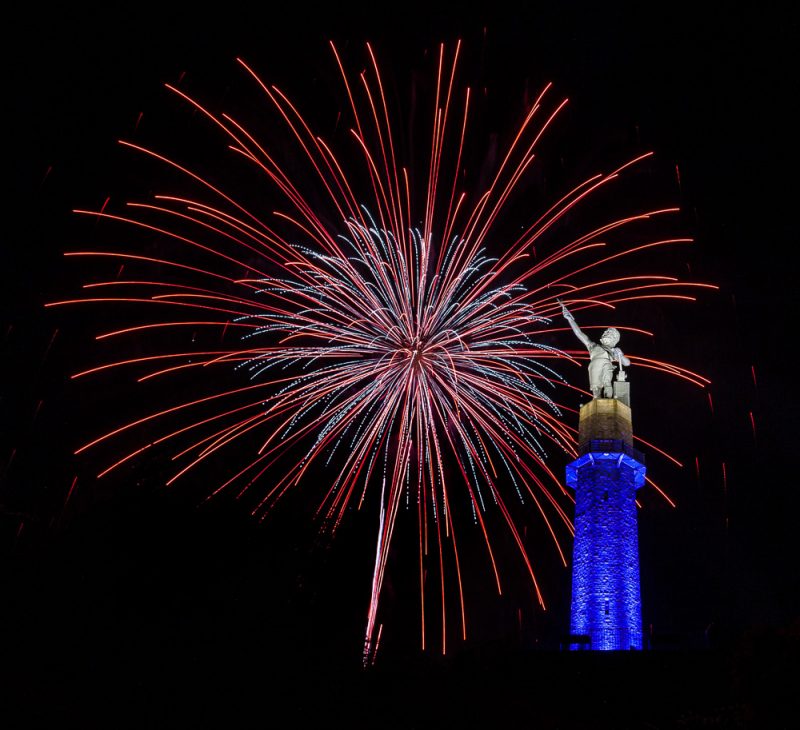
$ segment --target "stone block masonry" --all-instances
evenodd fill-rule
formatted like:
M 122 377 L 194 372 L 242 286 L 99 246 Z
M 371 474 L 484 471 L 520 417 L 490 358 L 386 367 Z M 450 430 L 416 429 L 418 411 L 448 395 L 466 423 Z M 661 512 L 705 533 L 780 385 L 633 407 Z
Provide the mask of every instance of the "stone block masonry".
M 595 399 L 581 407 L 579 440 L 581 456 L 567 467 L 567 485 L 574 489 L 576 499 L 570 631 L 572 635 L 571 649 L 626 650 L 642 648 L 642 632 L 638 545 L 638 530 L 635 497 L 636 490 L 644 484 L 645 468 L 642 456 L 632 449 L 631 411 L 628 406 L 614 399 Z

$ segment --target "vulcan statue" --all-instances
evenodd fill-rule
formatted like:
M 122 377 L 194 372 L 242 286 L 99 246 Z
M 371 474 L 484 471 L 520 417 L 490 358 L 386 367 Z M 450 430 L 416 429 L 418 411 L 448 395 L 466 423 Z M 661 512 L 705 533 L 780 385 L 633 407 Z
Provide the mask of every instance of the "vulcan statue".
M 613 398 L 613 380 L 615 367 L 619 367 L 617 381 L 625 381 L 626 376 L 622 366 L 629 367 L 630 361 L 616 345 L 620 339 L 620 332 L 614 328 L 607 328 L 601 336 L 598 344 L 594 342 L 578 327 L 573 316 L 564 303 L 559 300 L 562 308 L 562 314 L 579 340 L 583 343 L 590 353 L 589 374 L 590 388 L 594 398 Z

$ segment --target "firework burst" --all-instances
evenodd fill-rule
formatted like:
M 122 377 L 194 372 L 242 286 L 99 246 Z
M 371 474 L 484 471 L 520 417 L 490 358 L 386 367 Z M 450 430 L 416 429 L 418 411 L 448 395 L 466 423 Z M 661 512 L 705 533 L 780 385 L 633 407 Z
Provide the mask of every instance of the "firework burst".
M 172 405 L 115 428 L 78 448 L 77 453 L 145 431 L 147 437 L 102 469 L 101 477 L 160 444 L 172 446 L 176 469 L 170 484 L 218 453 L 256 435 L 261 447 L 248 455 L 237 452 L 241 463 L 210 496 L 228 490 L 259 495 L 252 513 L 261 517 L 316 464 L 326 464 L 330 478 L 317 510 L 325 529 L 335 530 L 349 508 L 362 505 L 368 488 L 380 491 L 377 542 L 366 631 L 365 660 L 372 661 L 379 641 L 378 606 L 394 530 L 402 504 L 418 517 L 421 644 L 426 647 L 426 562 L 438 564 L 442 652 L 446 651 L 445 552 L 451 553 L 457 579 L 459 635 L 468 631 L 452 501 L 468 501 L 500 591 L 501 580 L 485 516 L 496 509 L 512 536 L 543 606 L 543 598 L 509 500 L 530 502 L 541 516 L 565 565 L 561 541 L 570 534 L 569 495 L 545 462 L 548 448 L 573 453 L 573 429 L 562 423 L 557 384 L 568 388 L 553 366 L 577 353 L 553 348 L 558 296 L 576 309 L 613 308 L 619 302 L 647 299 L 692 299 L 691 288 L 703 286 L 656 274 L 612 275 L 631 257 L 689 241 L 683 238 L 648 240 L 610 247 L 611 234 L 634 223 L 673 213 L 675 209 L 654 210 L 610 221 L 533 258 L 531 251 L 562 217 L 647 155 L 581 182 L 521 231 L 516 241 L 491 240 L 498 220 L 533 162 L 539 142 L 566 102 L 551 104 L 549 84 L 530 107 L 485 188 L 473 199 L 459 187 L 471 109 L 470 89 L 459 90 L 455 81 L 460 45 L 449 55 L 439 48 L 426 168 L 416 179 L 400 161 L 378 63 L 368 45 L 369 68 L 353 80 L 331 44 L 352 114 L 352 148 L 367 186 L 361 190 L 352 180 L 353 157 L 342 157 L 313 130 L 286 95 L 239 62 L 279 114 L 334 215 L 324 218 L 304 193 L 302 184 L 250 130 L 228 114 L 216 114 L 176 87 L 167 87 L 226 135 L 232 152 L 268 179 L 284 205 L 267 216 L 243 204 L 199 173 L 153 150 L 127 142 L 122 144 L 175 170 L 202 193 L 198 196 L 158 195 L 145 202 L 129 202 L 125 213 L 77 211 L 136 227 L 145 237 L 160 239 L 173 254 L 153 258 L 136 251 L 78 251 L 66 255 L 112 258 L 125 267 L 153 267 L 163 274 L 161 280 L 117 279 L 87 284 L 90 291 L 112 294 L 58 302 L 134 303 L 157 315 L 140 324 L 101 334 L 98 339 L 209 327 L 244 333 L 234 346 L 211 351 L 182 348 L 100 365 L 75 376 L 136 365 L 149 369 L 139 381 L 180 373 L 205 383 L 213 367 L 228 366 L 248 375 L 253 382 Z M 703 384 L 705 379 L 675 365 L 634 357 L 634 363 Z M 174 416 L 183 420 L 178 428 L 153 431 Z M 286 469 L 279 460 L 288 453 L 298 456 Z

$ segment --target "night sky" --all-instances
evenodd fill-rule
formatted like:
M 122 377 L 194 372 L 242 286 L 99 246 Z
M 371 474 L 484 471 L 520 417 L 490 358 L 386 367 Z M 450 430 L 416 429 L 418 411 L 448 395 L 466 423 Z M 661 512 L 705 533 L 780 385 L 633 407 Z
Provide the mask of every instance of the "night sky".
M 161 190 L 158 170 L 120 149 L 117 138 L 209 155 L 192 161 L 207 171 L 226 163 L 212 137 L 162 86 L 177 82 L 220 107 L 253 116 L 263 102 L 243 80 L 237 55 L 289 93 L 323 130 L 335 127 L 342 99 L 327 41 L 335 40 L 354 68 L 366 62 L 363 41 L 374 43 L 396 108 L 407 114 L 412 87 L 430 72 L 437 42 L 465 41 L 461 79 L 484 92 L 474 163 L 495 138 L 509 133 L 531 96 L 550 80 L 571 103 L 547 142 L 531 188 L 547 204 L 563 185 L 652 149 L 656 155 L 626 189 L 602 202 L 621 212 L 654 203 L 682 208 L 669 230 L 696 240 L 664 264 L 678 276 L 719 285 L 693 303 L 625 309 L 626 322 L 656 331 L 650 352 L 710 377 L 709 393 L 672 379 L 631 370 L 635 429 L 684 462 L 683 470 L 653 456 L 648 471 L 678 504 L 674 509 L 651 489 L 642 491 L 639 522 L 644 622 L 656 656 L 666 656 L 637 687 L 651 727 L 692 726 L 692 718 L 723 718 L 715 727 L 740 727 L 783 703 L 789 675 L 775 668 L 798 660 L 800 576 L 797 566 L 797 350 L 792 326 L 797 303 L 796 169 L 796 16 L 754 6 L 712 14 L 674 4 L 656 9 L 597 3 L 593 10 L 488 4 L 455 11 L 397 5 L 378 18 L 375 6 L 244 10 L 222 5 L 211 15 L 174 9 L 31 12 L 7 24 L 5 160 L 11 193 L 3 239 L 3 358 L 0 523 L 4 582 L 2 597 L 3 684 L 24 727 L 59 718 L 92 727 L 125 707 L 125 722 L 144 727 L 169 717 L 178 727 L 245 707 L 268 716 L 274 706 L 292 707 L 299 726 L 336 715 L 357 726 L 421 727 L 471 715 L 462 695 L 479 695 L 474 711 L 516 727 L 538 712 L 542 727 L 583 727 L 584 715 L 554 697 L 602 666 L 571 667 L 557 649 L 568 629 L 569 577 L 535 515 L 527 526 L 549 610 L 543 613 L 507 545 L 508 593 L 497 599 L 489 576 L 476 570 L 470 593 L 473 635 L 446 658 L 419 652 L 414 564 L 405 566 L 403 515 L 382 598 L 384 645 L 372 674 L 358 669 L 374 551 L 375 514 L 354 514 L 332 541 L 319 535 L 310 500 L 294 496 L 259 525 L 235 499 L 200 504 L 223 464 L 175 489 L 164 489 L 170 466 L 153 457 L 99 482 L 100 458 L 71 452 L 104 429 L 142 413 L 141 399 L 171 397 L 169 390 L 143 391 L 124 376 L 71 381 L 68 375 L 114 357 L 93 335 L 118 323 L 114 312 L 87 307 L 44 310 L 44 303 L 73 296 L 98 272 L 64 260 L 62 252 L 105 243 L 117 233 L 70 212 Z M 714 673 L 705 705 L 687 679 Z M 552 469 L 563 474 L 566 456 L 552 454 Z M 242 195 L 259 196 L 242 180 Z

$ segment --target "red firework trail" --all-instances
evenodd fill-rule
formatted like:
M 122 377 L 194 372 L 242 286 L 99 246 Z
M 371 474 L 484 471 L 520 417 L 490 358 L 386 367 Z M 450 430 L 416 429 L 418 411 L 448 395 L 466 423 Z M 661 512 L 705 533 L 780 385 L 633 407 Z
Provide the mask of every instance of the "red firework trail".
M 167 253 L 157 258 L 134 251 L 78 251 L 67 255 L 111 259 L 134 272 L 151 267 L 152 275 L 88 283 L 89 296 L 50 304 L 138 305 L 144 320 L 97 334 L 98 340 L 190 333 L 211 328 L 243 335 L 234 348 L 224 339 L 214 351 L 182 346 L 100 364 L 73 376 L 137 367 L 139 382 L 184 373 L 213 385 L 214 368 L 238 368 L 255 382 L 172 404 L 120 425 L 77 449 L 78 454 L 99 444 L 142 435 L 101 471 L 103 476 L 155 446 L 172 445 L 176 481 L 222 450 L 256 434 L 261 446 L 211 493 L 261 491 L 252 513 L 260 518 L 316 464 L 336 464 L 317 512 L 334 531 L 350 507 L 361 507 L 370 485 L 380 492 L 377 542 L 366 628 L 365 661 L 373 661 L 377 649 L 379 600 L 401 504 L 418 520 L 421 646 L 430 643 L 427 593 L 437 583 L 441 652 L 448 648 L 446 566 L 453 565 L 459 637 L 467 637 L 467 620 L 455 515 L 467 505 L 482 539 L 498 592 L 502 581 L 486 516 L 493 511 L 507 527 L 542 606 L 544 601 L 512 504 L 531 503 L 566 565 L 562 543 L 572 534 L 568 493 L 546 463 L 547 448 L 574 453 L 574 428 L 563 422 L 558 386 L 569 387 L 553 367 L 583 355 L 547 344 L 564 327 L 554 321 L 563 299 L 573 311 L 601 310 L 602 320 L 622 302 L 690 300 L 709 286 L 654 273 L 620 275 L 620 268 L 655 251 L 689 244 L 691 239 L 657 237 L 619 243 L 619 233 L 675 213 L 675 208 L 655 209 L 611 220 L 571 240 L 557 242 L 551 232 L 560 220 L 650 155 L 643 155 L 577 184 L 503 246 L 492 241 L 498 223 L 566 100 L 552 102 L 551 84 L 540 92 L 490 175 L 488 186 L 473 198 L 460 184 L 473 103 L 471 90 L 456 85 L 460 42 L 449 58 L 444 45 L 439 48 L 425 166 L 413 175 L 396 141 L 378 63 L 369 44 L 367 69 L 353 77 L 331 43 L 352 118 L 348 151 L 342 152 L 316 133 L 289 98 L 240 59 L 239 64 L 282 121 L 308 172 L 288 168 L 241 121 L 214 111 L 174 86 L 166 87 L 225 137 L 233 156 L 262 175 L 275 190 L 269 214 L 243 204 L 205 176 L 153 149 L 121 140 L 121 144 L 181 175 L 197 195 L 160 195 L 128 203 L 124 212 L 76 211 L 94 218 L 129 226 L 147 240 L 158 239 Z M 632 355 L 633 363 L 705 387 L 707 379 L 678 365 Z M 302 190 L 313 183 L 326 202 L 324 213 Z M 280 458 L 291 452 L 303 456 L 283 469 Z M 426 573 L 439 574 L 426 588 Z

